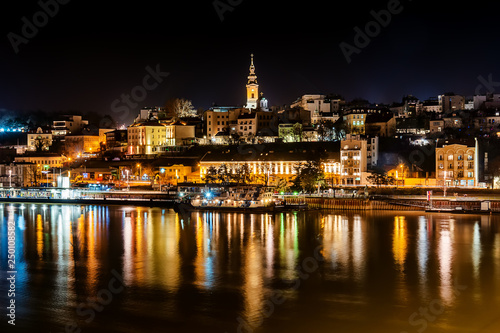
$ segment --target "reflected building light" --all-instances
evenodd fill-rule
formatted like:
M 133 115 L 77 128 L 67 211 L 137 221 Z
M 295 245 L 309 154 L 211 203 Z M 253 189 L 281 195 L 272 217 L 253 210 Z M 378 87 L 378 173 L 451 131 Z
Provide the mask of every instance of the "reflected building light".
M 209 228 L 211 228 L 200 219 L 197 223 L 196 228 L 196 236 L 197 252 L 195 260 L 195 284 L 205 289 L 209 289 L 213 288 L 215 279 L 214 264 L 216 257 L 211 255 L 211 238 Z M 213 221 L 213 213 L 210 216 L 210 221 Z
M 451 273 L 453 255 L 452 246 L 452 235 L 451 231 L 453 222 L 450 220 L 442 220 L 440 226 L 438 249 L 439 268 L 440 286 L 440 293 L 443 303 L 443 305 L 450 306 L 453 298 L 453 283 Z
M 261 248 L 254 237 L 249 237 L 247 249 L 243 252 L 244 270 L 244 282 L 243 286 L 244 306 L 244 316 L 246 317 L 246 321 L 253 327 L 259 326 L 262 319 L 262 312 L 264 292 L 262 259 Z
M 180 269 L 181 265 L 180 261 L 179 246 L 181 234 L 181 229 L 179 215 L 175 214 L 175 223 L 169 223 L 165 225 L 165 240 L 164 255 L 160 256 L 162 261 L 159 265 L 159 267 L 163 267 L 163 271 L 164 275 L 161 282 L 165 285 L 170 292 L 174 293 L 178 290 L 180 283 Z
M 419 274 L 420 282 L 423 288 L 426 289 L 425 287 L 427 284 L 427 268 L 429 257 L 429 241 L 427 231 L 428 222 L 425 216 L 420 216 L 418 224 L 418 246 L 417 250 L 418 252 L 418 257 L 417 259 L 419 267 Z
M 394 221 L 393 242 L 393 254 L 395 263 L 398 269 L 402 275 L 404 275 L 404 271 L 407 252 L 407 229 L 406 220 L 404 216 L 396 216 Z
M 96 247 L 98 243 L 96 240 L 96 229 L 95 210 L 89 212 L 89 222 L 87 226 L 87 266 L 86 264 L 88 270 L 87 279 L 89 290 L 95 290 L 98 282 L 97 277 L 99 268 L 98 265 L 98 261 L 96 257 Z
M 294 214 L 289 214 L 281 213 L 280 230 L 280 239 L 279 244 L 280 251 L 279 255 L 280 259 L 280 266 L 285 268 L 282 274 L 281 278 L 285 280 L 291 280 L 297 278 L 297 272 L 295 271 L 295 267 L 297 263 L 298 250 L 295 244 L 296 241 L 295 222 L 296 219 Z
M 37 248 L 37 252 L 39 259 L 43 259 L 43 246 L 44 248 L 43 239 L 43 222 L 41 214 L 37 214 L 36 221 L 36 232 Z
M 472 249 L 472 260 L 474 272 L 474 277 L 479 283 L 479 274 L 481 259 L 482 252 L 481 247 L 480 228 L 479 221 L 474 224 L 473 236 Z
M 361 216 L 358 215 L 354 216 L 352 238 L 352 255 L 354 274 L 355 279 L 361 282 L 364 278 L 364 274 L 365 270 L 363 266 L 364 258 L 364 238 L 361 223 Z
M 493 250 L 493 258 L 494 258 L 493 262 L 495 263 L 494 270 L 495 274 L 494 281 L 500 281 L 500 233 L 495 233 L 495 236 Z
M 123 273 L 124 284 L 130 286 L 133 281 L 133 273 L 134 269 L 133 264 L 134 259 L 133 256 L 133 239 L 132 222 L 131 213 L 123 212 L 123 242 L 124 246 Z
M 274 228 L 272 221 L 271 222 L 270 219 L 266 221 L 265 231 L 266 230 L 265 240 L 266 252 L 266 276 L 268 279 L 272 279 L 273 275 L 274 257 L 274 233 L 273 226 Z

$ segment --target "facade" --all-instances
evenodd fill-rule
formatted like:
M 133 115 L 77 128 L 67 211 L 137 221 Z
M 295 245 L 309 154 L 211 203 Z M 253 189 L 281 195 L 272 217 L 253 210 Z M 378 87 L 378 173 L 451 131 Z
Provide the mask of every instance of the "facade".
M 81 157 L 92 157 L 99 153 L 101 149 L 100 136 L 90 133 L 80 133 L 82 134 L 70 135 L 65 136 L 65 149 L 69 157 L 74 159 Z
M 31 165 L 30 163 L 26 164 L 27 163 L 12 163 L 10 164 L 0 164 L 0 186 L 5 188 L 10 187 L 17 187 L 26 186 L 24 181 L 25 179 L 25 175 L 27 167 Z
M 60 118 L 60 119 L 53 121 L 52 135 L 55 136 L 63 137 L 69 134 L 77 132 L 81 130 L 90 123 L 86 120 L 82 119 L 82 116 L 72 115 L 68 115 Z
M 52 145 L 52 132 L 46 131 L 39 127 L 38 127 L 35 133 L 27 133 L 27 151 L 37 151 L 37 149 L 40 151 L 48 151 L 50 146 Z
M 330 120 L 334 122 L 339 118 L 338 113 L 340 106 L 340 100 L 336 100 L 332 102 L 331 100 L 327 99 L 325 95 L 304 95 L 296 100 L 291 106 L 291 108 L 301 108 L 306 111 L 310 112 L 311 122 L 312 124 L 316 124 L 326 120 Z
M 465 97 L 463 96 L 451 94 L 446 94 L 438 96 L 439 105 L 440 104 L 442 108 L 442 112 L 456 111 L 465 109 Z
M 127 130 L 112 130 L 114 131 L 107 132 L 105 133 L 106 139 L 106 150 L 109 151 L 126 152 L 127 150 Z
M 241 113 L 238 118 L 237 121 L 236 131 L 242 138 L 247 139 L 255 138 L 257 131 L 257 124 L 258 122 L 257 117 L 257 113 L 253 112 L 248 113 Z
M 444 128 L 444 120 L 440 119 L 436 119 L 438 120 L 430 120 L 429 125 L 429 130 L 430 134 L 440 134 L 443 132 Z
M 167 147 L 188 145 L 192 144 L 195 140 L 195 125 L 190 125 L 181 121 L 176 121 L 165 125 L 165 141 L 161 146 L 154 151 L 157 152 L 162 152 L 169 148 Z
M 128 147 L 127 151 L 129 155 L 147 155 L 154 154 L 160 146 L 164 145 L 166 141 L 166 126 L 158 121 L 149 121 L 147 122 L 134 123 L 127 128 L 128 143 Z
M 379 110 L 370 108 L 354 108 L 345 112 L 343 119 L 347 126 L 348 130 L 350 134 L 359 134 L 364 135 L 366 132 L 366 128 L 365 128 L 367 116 L 370 114 L 375 114 L 379 112 Z
M 393 137 L 396 132 L 396 117 L 391 113 L 384 113 L 380 112 L 378 113 L 368 114 L 366 118 L 365 125 L 365 134 L 370 136 L 389 137 Z
M 348 134 L 345 139 L 341 141 L 340 155 L 341 171 L 341 185 L 361 185 L 366 183 L 362 179 L 366 177 L 367 165 L 367 141 L 363 139 L 358 135 L 352 135 Z
M 478 147 L 477 140 L 459 141 L 448 140 L 438 142 L 436 149 L 436 181 L 439 186 L 452 186 L 469 187 L 478 186 L 479 169 L 478 156 Z
M 274 145 L 263 145 L 260 153 L 254 154 L 252 149 L 244 150 L 236 148 L 231 148 L 230 150 L 212 151 L 204 156 L 200 162 L 200 180 L 204 182 L 210 167 L 218 169 L 224 164 L 231 174 L 236 174 L 242 166 L 247 165 L 252 177 L 252 182 L 271 186 L 275 186 L 281 181 L 289 182 L 293 180 L 297 173 L 296 169 L 299 164 L 305 164 L 313 158 L 314 154 L 314 148 L 310 149 L 291 149 L 285 144 L 278 144 Z M 329 183 L 333 176 L 337 184 L 340 177 L 340 165 L 337 153 L 325 159 L 323 166 Z
M 379 149 L 379 138 L 377 137 L 374 137 L 367 139 L 367 166 L 376 167 L 378 163 Z
M 223 132 L 228 133 L 233 132 L 237 132 L 238 118 L 243 109 L 239 108 L 213 108 L 206 111 L 204 115 L 206 130 L 206 136 L 208 140 L 215 140 L 215 137 L 218 133 Z

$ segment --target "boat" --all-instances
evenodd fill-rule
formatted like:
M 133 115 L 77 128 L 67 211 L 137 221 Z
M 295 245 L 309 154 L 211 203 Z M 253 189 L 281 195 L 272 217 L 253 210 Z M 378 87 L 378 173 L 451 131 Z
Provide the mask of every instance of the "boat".
M 309 208 L 306 203 L 295 204 L 284 201 L 275 200 L 273 191 L 264 187 L 246 187 L 237 186 L 235 187 L 229 187 L 217 193 L 211 191 L 207 191 L 190 196 L 182 195 L 174 204 L 174 208 L 177 212 L 196 211 L 202 211 L 211 210 L 233 212 L 250 212 L 259 213 L 289 210 L 303 210 Z

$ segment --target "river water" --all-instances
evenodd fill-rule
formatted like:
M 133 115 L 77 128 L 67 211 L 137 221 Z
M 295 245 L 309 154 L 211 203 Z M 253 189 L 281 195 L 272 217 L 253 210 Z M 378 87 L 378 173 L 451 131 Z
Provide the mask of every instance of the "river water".
M 91 206 L 3 204 L 0 209 L 2 281 L 0 285 L 1 332 L 354 332 L 500 332 L 500 216 L 451 215 L 409 212 L 350 213 L 342 212 L 296 212 L 272 214 L 194 213 L 189 216 L 179 216 L 171 209 L 116 206 Z M 16 266 L 15 297 L 8 296 L 8 224 L 15 225 L 16 239 L 15 252 Z M 15 326 L 8 324 L 7 307 L 12 297 L 16 303 Z

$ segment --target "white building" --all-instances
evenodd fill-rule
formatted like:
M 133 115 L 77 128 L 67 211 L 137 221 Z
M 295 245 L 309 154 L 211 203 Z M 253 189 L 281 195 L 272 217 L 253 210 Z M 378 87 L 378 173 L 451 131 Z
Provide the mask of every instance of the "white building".
M 341 162 L 341 185 L 360 185 L 364 184 L 363 178 L 366 178 L 367 164 L 367 141 L 363 139 L 358 135 L 352 135 L 348 134 L 345 139 L 341 141 L 340 154 Z

